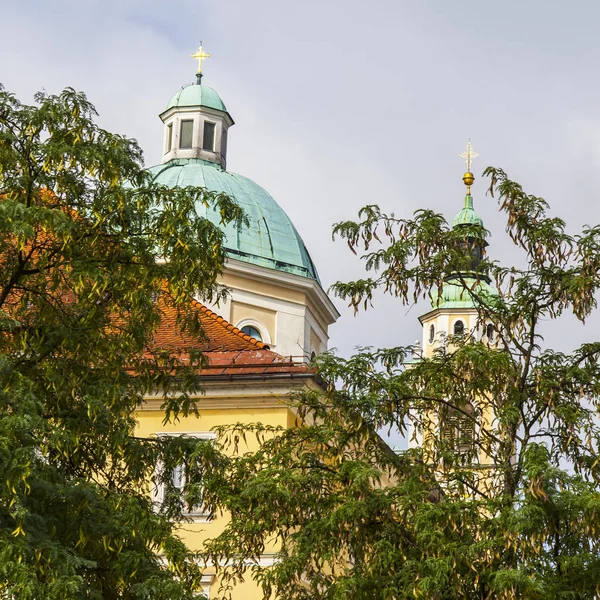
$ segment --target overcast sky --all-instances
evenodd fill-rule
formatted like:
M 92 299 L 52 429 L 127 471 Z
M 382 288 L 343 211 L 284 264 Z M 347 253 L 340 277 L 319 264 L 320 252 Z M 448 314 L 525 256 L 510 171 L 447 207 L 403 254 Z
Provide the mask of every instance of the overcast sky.
M 417 207 L 428 207 L 445 213 L 450 220 L 462 205 L 464 165 L 459 157 L 469 137 L 480 155 L 473 167 L 478 176 L 488 164 L 503 168 L 529 191 L 547 197 L 555 214 L 566 219 L 573 233 L 585 223 L 600 223 L 600 83 L 598 78 L 600 3 L 590 1 L 518 0 L 460 2 L 453 0 L 290 1 L 84 0 L 1 0 L 0 81 L 27 103 L 40 88 L 55 94 L 67 85 L 86 92 L 98 109 L 103 127 L 137 139 L 144 150 L 148 167 L 161 161 L 162 125 L 157 115 L 181 86 L 194 80 L 196 64 L 189 56 L 201 39 L 212 56 L 205 64 L 205 83 L 217 89 L 236 122 L 229 136 L 228 169 L 251 178 L 270 192 L 292 219 L 307 244 L 326 288 L 335 280 L 362 276 L 359 263 L 343 243 L 331 243 L 331 223 L 353 217 L 363 204 L 376 203 L 399 216 L 410 216 Z M 337 300 L 343 318 L 331 329 L 331 344 L 347 355 L 355 345 L 402 345 L 421 337 L 417 317 L 427 306 L 407 308 L 394 299 L 378 300 L 374 310 L 357 318 Z M 492 233 L 490 252 L 494 258 L 513 259 L 494 200 L 484 196 L 485 184 L 479 177 L 473 189 L 476 207 Z M 564 349 L 598 336 L 598 319 L 583 329 L 569 318 L 547 333 L 547 341 Z

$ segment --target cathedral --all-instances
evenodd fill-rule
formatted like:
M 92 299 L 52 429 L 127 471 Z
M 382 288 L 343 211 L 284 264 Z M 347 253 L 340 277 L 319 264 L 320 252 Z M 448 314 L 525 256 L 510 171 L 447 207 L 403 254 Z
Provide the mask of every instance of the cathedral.
M 195 56 L 201 63 L 195 83 L 183 87 L 173 95 L 159 115 L 164 127 L 162 163 L 149 169 L 155 183 L 171 187 L 199 186 L 234 198 L 245 211 L 250 225 L 238 227 L 234 222 L 225 226 L 227 261 L 221 283 L 229 289 L 228 299 L 217 306 L 206 305 L 201 297 L 197 299 L 206 340 L 199 346 L 208 362 L 201 374 L 202 394 L 196 400 L 200 417 L 190 416 L 173 423 L 163 424 L 162 396 L 148 397 L 137 413 L 138 434 L 142 436 L 186 435 L 203 439 L 214 439 L 214 427 L 235 423 L 260 423 L 283 427 L 293 426 L 296 416 L 284 401 L 293 390 L 319 387 L 314 372 L 308 365 L 312 357 L 327 349 L 329 327 L 340 316 L 321 284 L 317 270 L 300 235 L 280 205 L 260 186 L 250 179 L 227 170 L 228 131 L 234 124 L 233 118 L 217 91 L 202 84 L 201 62 L 207 56 L 201 48 Z M 179 533 L 191 549 L 199 549 L 204 539 L 217 535 L 223 528 L 223 517 L 210 518 L 199 505 L 188 511 L 188 521 Z M 155 339 L 161 348 L 178 347 L 183 342 L 175 334 L 175 315 L 166 312 Z M 263 597 L 253 581 L 246 581 L 234 590 L 234 598 L 249 599 Z M 204 578 L 204 592 L 209 598 L 217 596 L 218 581 L 209 568 Z M 197 205 L 198 213 L 220 226 L 220 215 L 204 205 Z M 176 488 L 184 485 L 185 473 L 176 470 L 171 477 Z M 154 485 L 153 498 L 159 505 L 164 492 L 160 485 Z M 275 549 L 261 558 L 261 565 L 273 564 Z
M 202 60 L 210 56 L 201 49 L 194 56 L 201 64 L 194 83 L 183 87 L 173 95 L 160 115 L 164 130 L 161 164 L 148 169 L 155 182 L 170 187 L 196 186 L 234 198 L 244 210 L 249 220 L 249 227 L 225 225 L 227 260 L 221 283 L 229 289 L 228 299 L 218 305 L 209 305 L 197 298 L 206 339 L 199 347 L 208 361 L 200 375 L 204 392 L 196 398 L 199 416 L 190 416 L 173 423 L 163 423 L 162 396 L 148 397 L 137 413 L 138 434 L 145 437 L 183 435 L 214 440 L 216 427 L 234 423 L 255 423 L 283 427 L 294 427 L 295 415 L 284 399 L 292 392 L 300 389 L 319 389 L 320 384 L 309 365 L 311 358 L 327 349 L 329 328 L 340 316 L 321 284 L 317 270 L 300 235 L 280 205 L 261 187 L 251 179 L 227 170 L 228 133 L 235 121 L 216 90 L 202 83 Z M 486 246 L 485 240 L 473 240 L 471 244 L 473 271 L 449 275 L 439 296 L 432 301 L 432 309 L 419 318 L 424 332 L 418 355 L 428 358 L 450 336 L 467 332 L 495 344 L 493 327 L 479 322 L 478 311 L 460 279 L 472 278 Z M 200 549 L 204 541 L 222 532 L 226 516 L 210 517 L 197 505 L 187 512 L 188 521 L 179 533 L 191 549 Z M 465 419 L 458 415 L 446 415 L 445 423 L 440 423 L 440 415 L 432 415 L 433 426 L 458 445 L 471 444 L 477 407 L 471 407 L 474 417 Z M 464 177 L 467 190 L 463 208 L 453 221 L 454 228 L 474 223 L 483 224 L 474 209 L 470 189 L 474 178 L 470 171 L 470 162 L 474 155 L 469 143 L 466 154 L 468 170 Z M 182 340 L 175 337 L 175 315 L 166 313 L 157 334 L 157 342 L 164 348 L 177 348 Z M 241 583 L 233 592 L 233 599 L 259 599 L 263 594 L 252 580 Z M 204 577 L 204 592 L 209 598 L 218 596 L 218 575 L 209 566 Z M 487 278 L 478 275 L 473 283 L 480 294 L 495 294 Z M 221 227 L 219 215 L 210 208 L 198 204 L 197 212 Z M 185 472 L 177 469 L 172 475 L 173 486 L 181 488 L 185 483 Z M 276 560 L 276 547 L 261 557 L 260 564 L 267 567 Z M 164 492 L 160 485 L 154 485 L 153 498 L 159 505 Z M 426 447 L 428 433 L 412 436 L 413 442 Z

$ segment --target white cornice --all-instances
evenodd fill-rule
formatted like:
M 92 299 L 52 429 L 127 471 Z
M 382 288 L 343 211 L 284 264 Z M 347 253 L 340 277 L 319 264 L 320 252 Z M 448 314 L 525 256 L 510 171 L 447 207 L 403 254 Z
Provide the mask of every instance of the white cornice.
M 261 397 L 255 398 L 244 398 L 228 396 L 225 394 L 222 396 L 198 397 L 195 402 L 197 410 L 239 410 L 274 408 L 280 409 L 288 407 L 287 401 L 287 394 L 291 393 L 291 389 L 286 395 Z M 161 411 L 164 404 L 164 399 L 162 398 L 148 398 L 138 407 L 138 411 L 142 412 L 147 411 Z
M 418 317 L 420 323 L 422 324 L 426 321 L 430 320 L 431 318 L 443 313 L 450 314 L 465 314 L 469 315 L 477 313 L 477 309 L 471 308 L 436 308 Z
M 320 312 L 323 319 L 329 324 L 333 324 L 340 316 L 340 314 L 329 297 L 318 282 L 314 279 L 252 264 L 247 262 L 229 258 L 226 264 L 225 270 L 229 271 L 233 274 L 245 276 L 253 279 L 272 282 L 287 288 L 298 291 L 299 289 L 305 293 Z
M 227 409 L 240 408 L 244 409 L 255 408 L 281 408 L 287 405 L 286 401 L 290 394 L 305 389 L 321 389 L 318 383 L 311 377 L 296 379 L 269 380 L 265 374 L 265 380 L 240 382 L 230 381 L 217 381 L 203 382 L 201 391 L 195 399 L 198 409 Z M 145 395 L 144 402 L 138 410 L 159 410 L 164 402 L 164 398 L 161 394 Z
M 202 105 L 197 105 L 193 106 L 174 106 L 167 109 L 158 115 L 164 123 L 171 115 L 178 113 L 191 113 L 195 114 L 200 113 L 208 115 L 214 118 L 224 120 L 228 128 L 235 124 L 229 113 L 207 107 Z

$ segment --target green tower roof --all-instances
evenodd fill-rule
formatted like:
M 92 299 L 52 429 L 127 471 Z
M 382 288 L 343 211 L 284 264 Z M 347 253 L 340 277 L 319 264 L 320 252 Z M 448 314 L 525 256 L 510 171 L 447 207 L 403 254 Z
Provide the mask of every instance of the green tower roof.
M 466 272 L 461 274 L 466 283 L 466 287 L 459 279 L 459 274 L 450 274 L 446 280 L 439 295 L 435 294 L 430 298 L 433 309 L 466 309 L 477 308 L 472 295 L 476 295 L 489 302 L 498 295 L 496 289 L 491 286 L 488 278 L 484 273 Z M 468 170 L 463 177 L 463 181 L 467 187 L 467 192 L 465 196 L 462 210 L 454 217 L 452 224 L 453 228 L 465 225 L 478 225 L 483 227 L 483 220 L 475 211 L 473 205 L 473 198 L 470 192 L 471 186 L 474 181 L 474 175 Z M 463 157 L 467 157 L 469 170 L 471 160 L 476 154 L 472 152 L 470 141 Z M 482 237 L 480 244 L 483 250 L 487 244 Z
M 197 206 L 197 212 L 223 228 L 226 236 L 225 246 L 229 257 L 250 263 L 314 279 L 320 282 L 317 272 L 303 241 L 288 216 L 272 197 L 261 187 L 248 178 L 224 170 L 217 164 L 199 159 L 175 159 L 148 169 L 155 182 L 170 187 L 200 186 L 214 192 L 223 192 L 234 198 L 244 210 L 250 222 L 249 227 L 242 226 L 239 230 L 236 225 L 232 223 L 222 227 L 219 214 L 201 204 Z
M 451 280 L 445 282 L 442 288 L 440 296 L 434 295 L 431 299 L 432 308 L 446 309 L 455 308 L 462 309 L 477 308 L 473 299 L 473 295 L 479 296 L 484 302 L 491 302 L 494 298 L 498 296 L 497 290 L 486 281 L 482 279 L 474 284 L 472 292 L 463 286 L 460 282 L 456 283 Z
M 224 112 L 228 112 L 218 93 L 212 88 L 207 86 L 196 84 L 192 84 L 184 87 L 171 98 L 166 109 L 167 110 L 174 107 L 182 107 L 201 106 L 210 108 Z

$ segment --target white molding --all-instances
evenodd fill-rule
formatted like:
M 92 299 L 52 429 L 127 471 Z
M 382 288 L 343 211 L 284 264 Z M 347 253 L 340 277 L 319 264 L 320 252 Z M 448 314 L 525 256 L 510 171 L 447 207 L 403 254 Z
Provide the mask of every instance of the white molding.
M 318 282 L 314 279 L 252 264 L 247 262 L 229 258 L 225 268 L 233 273 L 240 274 L 253 277 L 260 280 L 267 280 L 287 288 L 304 291 L 314 303 L 316 307 L 322 309 L 324 320 L 332 325 L 340 316 L 334 304 Z
M 298 385 L 293 387 L 288 385 L 287 390 L 279 393 L 273 390 L 272 395 L 266 397 L 250 398 L 236 397 L 225 392 L 218 394 L 214 394 L 207 398 L 197 398 L 195 401 L 196 407 L 200 410 L 217 410 L 227 408 L 228 410 L 239 409 L 272 408 L 283 408 L 287 407 L 287 397 L 293 392 L 307 386 Z M 160 397 L 158 398 L 148 398 L 139 406 L 137 410 L 142 411 L 155 411 L 160 410 L 164 403 L 164 399 Z
M 204 114 L 212 118 L 223 120 L 227 125 L 228 128 L 235 124 L 229 113 L 210 108 L 210 107 L 198 105 L 192 106 L 175 106 L 171 107 L 159 114 L 159 118 L 164 122 L 177 113 L 184 114 L 188 113 L 193 114 Z
M 427 321 L 435 317 L 443 314 L 450 315 L 457 314 L 461 314 L 470 316 L 478 313 L 477 309 L 471 308 L 435 308 L 422 315 L 418 317 L 420 324 L 423 325 Z
M 204 394 L 195 398 L 196 405 L 199 410 L 240 409 L 265 408 L 288 408 L 287 400 L 290 394 L 304 388 L 317 390 L 322 388 L 310 373 L 305 377 L 280 379 L 273 381 L 269 380 L 268 373 L 263 380 L 240 383 L 228 381 L 212 381 L 203 383 Z M 159 411 L 164 403 L 164 397 L 156 394 L 145 396 L 143 403 L 138 406 L 137 411 Z
M 319 336 L 324 342 L 326 347 L 329 339 L 329 335 L 322 327 L 316 318 L 312 314 L 309 308 L 307 307 L 306 315 L 306 319 L 311 328 L 313 328 Z
M 243 561 L 244 565 L 249 567 L 253 566 L 266 567 L 270 567 L 278 563 L 280 559 L 276 553 L 266 553 L 259 556 L 258 560 L 253 560 L 247 559 Z M 227 567 L 235 564 L 233 560 L 229 560 L 224 563 L 219 563 L 219 566 L 223 567 Z M 214 562 L 209 560 L 205 563 L 207 568 L 214 568 Z
M 203 574 L 201 577 L 201 585 L 203 594 L 206 596 L 207 600 L 210 600 L 210 588 L 213 583 L 215 579 L 215 574 Z

